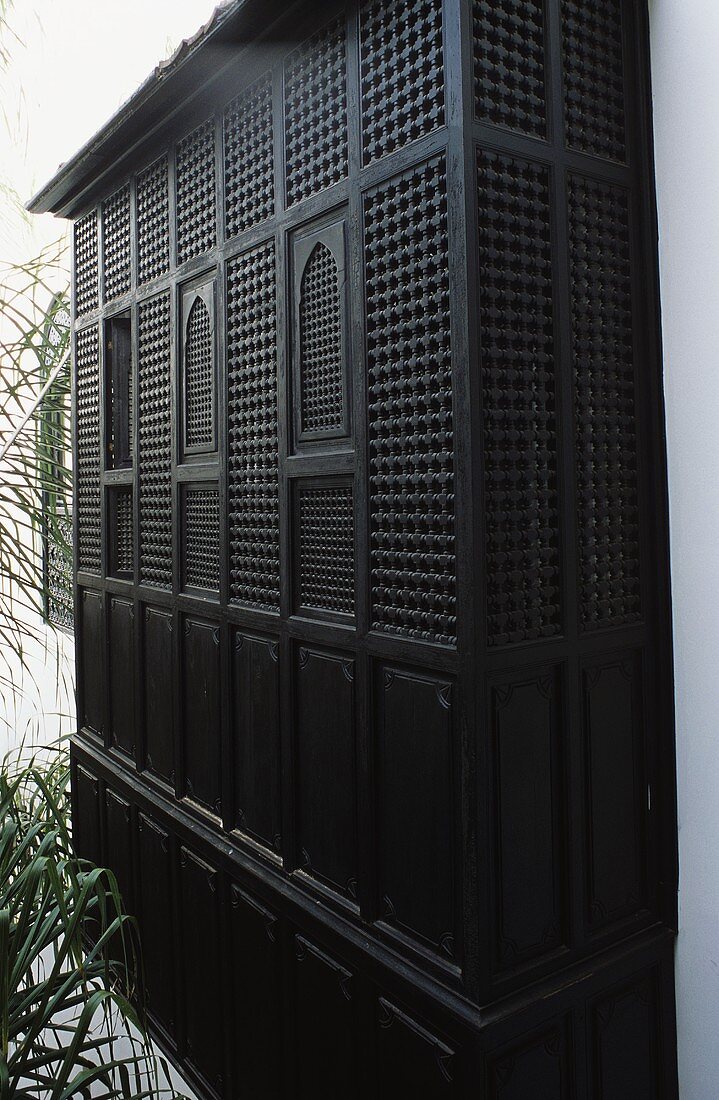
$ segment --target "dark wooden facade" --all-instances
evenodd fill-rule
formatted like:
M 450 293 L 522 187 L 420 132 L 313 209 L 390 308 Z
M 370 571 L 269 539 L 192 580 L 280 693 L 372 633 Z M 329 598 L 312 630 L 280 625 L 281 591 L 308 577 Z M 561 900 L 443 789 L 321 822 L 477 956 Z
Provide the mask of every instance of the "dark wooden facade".
M 75 219 L 76 589 L 79 731 L 73 745 L 74 822 L 80 851 L 113 867 L 143 932 L 149 1004 L 158 1033 L 206 1096 L 543 1100 L 672 1100 L 676 1095 L 672 960 L 676 886 L 672 672 L 646 14 L 642 0 L 372 0 L 361 5 L 239 3 L 223 13 L 35 202 Z

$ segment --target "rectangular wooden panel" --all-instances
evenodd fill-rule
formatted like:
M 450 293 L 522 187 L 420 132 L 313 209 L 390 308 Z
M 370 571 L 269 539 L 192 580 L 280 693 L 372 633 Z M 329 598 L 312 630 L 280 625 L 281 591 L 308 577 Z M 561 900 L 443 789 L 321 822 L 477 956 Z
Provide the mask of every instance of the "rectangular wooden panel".
M 295 976 L 296 1068 L 297 1095 L 310 1097 L 314 1100 L 335 1100 L 339 1097 L 357 1098 L 355 1015 L 353 977 L 349 970 L 297 934 L 295 940 Z
M 112 746 L 134 758 L 136 750 L 135 735 L 136 726 L 135 697 L 135 618 L 133 602 L 115 597 L 110 597 L 109 614 L 111 714 L 110 736 Z
M 174 724 L 173 705 L 174 695 L 173 618 L 171 613 L 145 606 L 143 630 L 144 706 L 144 765 L 154 774 L 172 784 L 175 777 L 174 752 Z
M 562 891 L 563 868 L 560 833 L 563 817 L 563 784 L 560 770 L 559 679 L 557 669 L 545 669 L 534 675 L 498 682 L 491 686 L 491 724 L 494 761 L 494 880 L 495 900 L 494 967 L 501 970 L 518 966 L 557 947 L 562 941 L 563 896 Z
M 352 897 L 356 895 L 357 845 L 355 774 L 354 680 L 354 661 L 344 654 L 333 653 L 302 647 L 297 651 L 296 676 L 297 828 L 299 850 L 302 869 Z
M 425 942 L 451 960 L 455 953 L 455 917 L 454 820 L 451 683 L 389 666 L 379 668 L 377 734 L 378 864 L 381 919 Z
M 592 1085 L 591 1100 L 657 1100 L 672 1092 L 669 1085 L 666 1094 L 662 1077 L 662 1058 L 659 1045 L 657 988 L 654 972 L 639 975 L 633 980 L 595 1003 L 591 1017 L 593 1063 L 591 1077 Z
M 187 617 L 184 622 L 182 677 L 184 729 L 184 773 L 185 789 L 188 796 L 216 814 L 221 815 L 221 775 L 220 740 L 221 736 L 220 655 L 220 631 L 216 624 Z
M 387 1000 L 379 997 L 377 1009 L 378 1031 L 378 1099 L 383 1100 L 395 1100 L 399 1097 L 411 1097 L 415 1100 L 440 1100 L 458 1095 L 455 1086 L 456 1061 L 454 1049 Z
M 281 769 L 279 699 L 279 644 L 273 640 L 255 637 L 238 631 L 234 634 L 232 650 L 232 704 L 234 767 L 234 820 L 237 827 L 268 846 L 278 851 L 281 845 L 280 784 Z
M 573 1086 L 573 1076 L 570 1059 L 569 1023 L 561 1021 L 531 1039 L 510 1045 L 492 1055 L 488 1061 L 488 1100 L 573 1100 L 578 1096 Z M 627 1093 L 623 1100 L 634 1099 L 633 1094 Z
M 588 866 L 588 925 L 595 930 L 642 908 L 645 900 L 645 845 L 647 796 L 645 774 L 641 658 L 636 652 L 600 658 L 583 668 L 583 685 L 588 829 L 587 842 Z
M 278 1100 L 282 1095 L 284 1056 L 282 977 L 282 945 L 278 920 L 269 910 L 234 885 L 230 888 L 233 987 L 232 998 L 234 1009 L 231 1048 L 233 1052 L 234 1094 Z
M 183 846 L 180 850 L 180 909 L 182 929 L 182 975 L 184 1034 L 188 1058 L 214 1091 L 222 1095 L 224 1075 L 224 1005 L 221 963 L 222 958 L 219 883 L 219 873 Z
M 114 872 L 122 898 L 123 910 L 130 915 L 135 915 L 135 891 L 134 887 L 132 839 L 132 811 L 129 802 L 110 789 L 105 790 L 106 851 L 107 866 Z M 127 928 L 127 936 L 131 933 Z
M 84 588 L 79 599 L 80 631 L 80 667 L 82 696 L 79 702 L 81 725 L 102 736 L 105 728 L 105 641 L 104 618 L 104 594 Z
M 79 764 L 75 764 L 73 771 L 74 796 L 73 807 L 73 843 L 78 856 L 95 864 L 102 864 L 100 824 L 99 814 L 100 804 L 99 780 Z
M 174 925 L 176 905 L 173 893 L 169 834 L 140 812 L 138 820 L 139 918 L 142 940 L 147 1007 L 155 1021 L 171 1036 L 175 1034 L 174 939 Z

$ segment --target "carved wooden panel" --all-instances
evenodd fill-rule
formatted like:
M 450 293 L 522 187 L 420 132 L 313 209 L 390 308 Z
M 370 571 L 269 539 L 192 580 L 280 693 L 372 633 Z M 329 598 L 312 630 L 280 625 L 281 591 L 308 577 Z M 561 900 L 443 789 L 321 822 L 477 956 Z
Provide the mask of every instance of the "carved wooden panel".
M 621 161 L 625 159 L 625 99 L 627 92 L 624 79 L 622 9 L 622 0 L 561 0 L 566 144 L 575 149 L 609 159 Z
M 177 262 L 182 263 L 201 254 L 214 246 L 216 242 L 216 216 L 215 127 L 214 120 L 209 120 L 180 141 L 176 149 L 176 206 Z
M 591 1017 L 592 1045 L 593 1057 L 591 1079 L 591 1100 L 625 1100 L 628 1096 L 635 1100 L 660 1100 L 672 1086 L 662 1080 L 659 1055 L 658 994 L 654 973 L 648 972 L 637 976 L 630 982 L 595 1003 Z
M 588 826 L 588 922 L 591 928 L 597 929 L 620 917 L 636 911 L 644 905 L 646 878 L 646 811 L 647 799 L 644 736 L 642 665 L 640 655 L 631 652 L 599 659 L 586 664 L 583 671 L 584 732 L 586 748 L 586 778 Z
M 580 1094 L 575 1091 L 570 1058 L 569 1024 L 564 1021 L 529 1040 L 509 1046 L 490 1058 L 488 1064 L 488 1079 L 489 1083 L 488 1100 L 571 1100 Z M 626 1093 L 627 1100 L 632 1093 Z
M 76 315 L 80 316 L 97 308 L 99 293 L 99 258 L 97 213 L 93 210 L 74 224 L 74 280 Z
M 226 108 L 223 116 L 224 158 L 225 229 L 228 237 L 247 230 L 274 213 L 272 75 L 267 73 L 240 93 Z
M 102 863 L 100 823 L 100 787 L 98 779 L 82 766 L 75 764 L 73 780 L 73 841 L 76 852 L 81 859 L 88 860 L 97 865 Z
M 357 846 L 354 692 L 355 661 L 348 655 L 301 645 L 296 651 L 295 663 L 296 691 L 295 703 L 296 727 L 295 731 L 298 867 L 352 898 L 356 896 L 357 870 Z
M 339 1096 L 358 1099 L 357 1088 L 356 1041 L 354 1031 L 354 981 L 351 972 L 300 935 L 294 937 L 294 973 L 296 1033 L 296 1079 L 298 1095 L 312 1096 L 314 1100 L 335 1100 Z
M 111 597 L 109 605 L 109 646 L 110 696 L 110 740 L 112 745 L 134 759 L 136 748 L 135 675 L 135 613 L 133 602 L 117 597 Z
M 404 1096 L 433 1100 L 458 1095 L 456 1085 L 456 1057 L 453 1048 L 382 996 L 377 1003 L 378 1081 L 377 1096 L 383 1100 Z
M 199 589 L 208 592 L 219 592 L 220 582 L 220 517 L 218 488 L 210 483 L 185 487 L 182 494 L 183 565 L 183 584 L 184 588 Z
M 247 1095 L 277 1100 L 284 1096 L 283 1079 L 288 1069 L 286 1057 L 287 1040 L 283 1020 L 283 991 L 282 930 L 277 916 L 236 885 L 230 887 L 230 907 L 234 1017 L 231 1047 L 234 1051 L 234 1068 L 236 1087 L 242 1086 Z
M 508 969 L 555 949 L 563 942 L 564 877 L 562 835 L 564 792 L 560 719 L 563 710 L 558 671 L 549 668 L 536 676 L 494 684 L 491 697 L 491 721 L 495 784 L 495 967 Z
M 173 649 L 173 618 L 171 613 L 145 606 L 144 612 L 143 633 L 144 702 L 144 764 L 147 769 L 170 784 L 174 783 L 175 774 L 174 751 L 174 697 L 175 675 Z
M 377 738 L 378 864 L 380 919 L 427 944 L 448 960 L 455 958 L 456 821 L 455 817 L 452 715 L 452 684 L 444 679 L 435 679 L 387 665 L 377 671 Z
M 214 813 L 221 815 L 221 773 L 220 750 L 221 724 L 220 665 L 220 630 L 215 624 L 187 616 L 184 621 L 182 642 L 183 734 L 184 786 L 188 796 Z
M 138 281 L 140 285 L 166 274 L 170 267 L 170 248 L 168 158 L 165 154 L 138 176 L 136 187 L 138 259 Z
M 123 908 L 126 913 L 135 916 L 136 912 L 133 853 L 133 824 L 131 807 L 129 802 L 111 789 L 105 788 L 106 861 L 115 874 L 122 899 Z M 126 942 L 128 946 L 131 934 L 128 926 L 125 926 Z M 122 949 L 118 937 L 117 951 Z
M 168 833 L 141 812 L 138 817 L 139 910 L 142 931 L 145 987 L 148 1010 L 156 1022 L 170 1035 L 174 1035 L 176 1018 L 175 997 L 175 956 L 174 929 L 176 913 L 172 882 L 170 838 Z
M 279 643 L 275 640 L 258 637 L 237 630 L 233 635 L 232 652 L 232 713 L 234 788 L 234 820 L 238 829 L 278 852 L 281 844 L 281 793 L 280 788 L 281 766 L 280 713 Z
M 79 671 L 82 684 L 82 694 L 81 707 L 79 716 L 82 726 L 102 735 L 105 727 L 106 702 L 105 683 L 105 639 L 104 594 L 90 590 L 83 589 L 80 596 L 80 626 Z
M 188 1058 L 214 1091 L 222 1096 L 224 1079 L 224 1019 L 222 989 L 224 968 L 220 940 L 220 876 L 216 870 L 183 846 L 179 853 L 180 907 L 182 946 L 183 1035 Z

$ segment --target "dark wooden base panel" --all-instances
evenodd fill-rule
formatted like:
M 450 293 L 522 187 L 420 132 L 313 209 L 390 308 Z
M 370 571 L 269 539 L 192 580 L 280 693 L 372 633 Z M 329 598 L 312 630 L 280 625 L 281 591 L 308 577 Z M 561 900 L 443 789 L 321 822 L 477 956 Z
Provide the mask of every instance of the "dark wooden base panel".
M 300 883 L 267 866 L 260 870 L 248 850 L 198 824 L 190 814 L 151 792 L 87 743 L 75 740 L 72 752 L 73 794 L 77 841 L 81 854 L 113 865 L 129 908 L 137 914 L 143 942 L 146 989 L 153 1032 L 161 1048 L 183 1069 L 201 1098 L 382 1098 L 502 1100 L 675 1100 L 677 1093 L 674 1031 L 673 934 L 657 925 L 492 1005 L 478 1008 L 452 985 L 434 980 L 377 941 L 370 928 L 364 930 L 317 904 Z

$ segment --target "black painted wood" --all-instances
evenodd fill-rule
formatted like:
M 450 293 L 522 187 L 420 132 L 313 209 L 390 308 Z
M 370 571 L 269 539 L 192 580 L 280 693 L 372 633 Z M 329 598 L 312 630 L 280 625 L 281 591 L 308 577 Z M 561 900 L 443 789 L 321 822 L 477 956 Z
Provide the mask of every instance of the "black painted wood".
M 79 848 L 115 866 L 137 907 L 146 947 L 149 1003 L 167 1049 L 182 1060 L 202 1095 L 479 1097 L 516 1100 L 676 1096 L 670 939 L 676 920 L 676 845 L 666 498 L 646 17 L 643 0 L 336 0 L 258 12 L 195 86 L 177 74 L 172 117 L 156 116 L 109 168 L 74 180 L 75 434 L 79 732 L 73 748 L 73 795 Z M 127 332 L 133 356 L 129 466 L 107 448 L 126 422 L 113 403 L 107 333 Z

